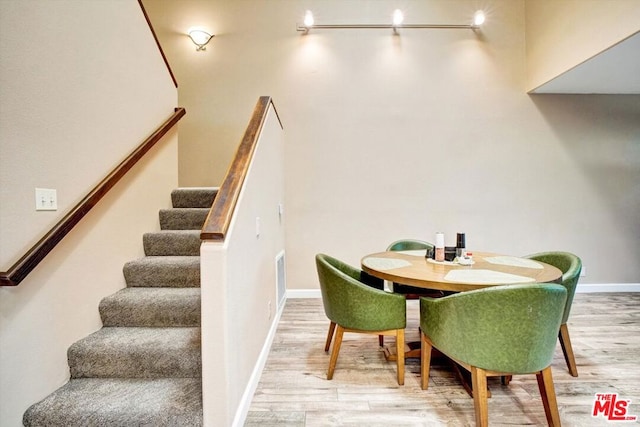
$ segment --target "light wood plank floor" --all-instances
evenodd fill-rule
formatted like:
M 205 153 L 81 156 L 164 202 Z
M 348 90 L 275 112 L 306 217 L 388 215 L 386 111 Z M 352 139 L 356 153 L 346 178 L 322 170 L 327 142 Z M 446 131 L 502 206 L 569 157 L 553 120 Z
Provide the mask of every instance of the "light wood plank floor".
M 329 321 L 324 316 L 321 299 L 290 299 L 286 303 L 269 356 L 244 426 L 466 426 L 475 424 L 473 400 L 467 395 L 447 365 L 432 367 L 429 389 L 423 392 L 420 387 L 419 359 L 407 359 L 405 386 L 397 386 L 395 362 L 386 362 L 374 336 L 358 334 L 345 334 L 333 381 L 325 380 L 330 355 L 323 350 Z M 618 393 L 619 398 L 631 399 L 628 415 L 640 415 L 640 293 L 592 294 L 576 294 L 569 322 L 569 328 L 579 372 L 579 378 L 569 376 L 559 344 L 552 366 L 561 419 L 564 426 L 631 426 L 640 422 L 613 422 L 591 416 L 595 393 Z M 510 386 L 501 386 L 498 379 L 490 379 L 489 420 L 491 425 L 547 425 L 535 375 L 514 376 Z M 407 341 L 418 340 L 419 311 L 417 301 L 408 301 Z M 388 337 L 385 341 L 392 345 L 394 338 Z

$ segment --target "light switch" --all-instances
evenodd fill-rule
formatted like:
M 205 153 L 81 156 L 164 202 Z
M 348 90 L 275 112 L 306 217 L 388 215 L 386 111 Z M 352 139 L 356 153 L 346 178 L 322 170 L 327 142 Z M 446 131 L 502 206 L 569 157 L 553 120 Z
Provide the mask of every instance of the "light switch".
M 57 210 L 57 193 L 56 189 L 51 189 L 35 188 L 35 195 L 36 211 L 53 211 Z

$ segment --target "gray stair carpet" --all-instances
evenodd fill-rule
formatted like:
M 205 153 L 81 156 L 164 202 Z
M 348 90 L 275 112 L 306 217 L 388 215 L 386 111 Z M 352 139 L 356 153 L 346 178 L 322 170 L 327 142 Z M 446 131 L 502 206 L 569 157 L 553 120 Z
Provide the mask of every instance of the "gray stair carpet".
M 159 211 L 160 221 L 160 226 L 162 230 L 200 230 L 209 212 L 209 208 L 175 208 L 173 209 L 163 209 Z
M 123 272 L 128 287 L 175 287 L 179 288 L 192 287 L 199 287 L 200 281 L 200 261 L 199 256 L 168 256 L 158 257 L 149 256 L 128 262 L 124 265 Z
M 218 187 L 187 187 L 185 188 L 180 188 L 173 190 L 171 195 L 172 201 L 172 206 L 175 208 L 210 208 L 218 192 Z
M 173 209 L 159 210 L 160 231 L 145 233 L 142 237 L 145 257 L 127 262 L 122 269 L 127 287 L 103 299 L 98 308 L 103 324 L 101 329 L 71 345 L 67 353 L 71 377 L 68 383 L 28 409 L 23 416 L 23 425 L 28 426 L 202 426 L 201 353 L 200 326 L 200 282 L 199 233 L 217 192 L 217 188 L 178 188 L 171 193 Z
M 182 326 L 196 327 L 200 325 L 200 288 L 165 288 L 129 287 L 103 299 L 100 303 L 99 310 L 101 317 L 104 326 L 126 326 L 133 327 L 140 326 L 169 327 Z
M 198 256 L 200 248 L 200 230 L 161 230 L 163 231 L 146 233 L 143 236 L 143 241 L 144 251 L 147 256 Z

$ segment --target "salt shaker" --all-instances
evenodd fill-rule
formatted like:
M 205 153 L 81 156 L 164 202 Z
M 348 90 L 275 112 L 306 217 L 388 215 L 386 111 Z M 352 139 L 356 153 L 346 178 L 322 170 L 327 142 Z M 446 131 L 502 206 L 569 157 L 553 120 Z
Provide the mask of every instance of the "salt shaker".
M 437 232 L 435 238 L 435 261 L 439 261 L 440 262 L 444 261 L 445 257 L 445 248 L 444 233 L 440 232 Z

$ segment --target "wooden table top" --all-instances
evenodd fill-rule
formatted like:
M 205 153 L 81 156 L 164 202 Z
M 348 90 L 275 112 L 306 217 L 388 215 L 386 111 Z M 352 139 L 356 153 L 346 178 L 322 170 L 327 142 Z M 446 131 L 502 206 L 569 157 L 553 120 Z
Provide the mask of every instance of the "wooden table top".
M 401 284 L 446 291 L 460 292 L 498 285 L 524 283 L 561 282 L 562 272 L 557 268 L 548 264 L 524 258 L 510 256 L 484 252 L 473 252 L 473 258 L 474 264 L 466 266 L 451 262 L 437 262 L 432 259 L 425 258 L 425 250 L 416 251 L 391 251 L 369 254 L 361 259 L 362 270 L 375 277 Z

